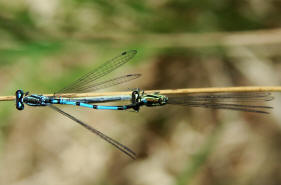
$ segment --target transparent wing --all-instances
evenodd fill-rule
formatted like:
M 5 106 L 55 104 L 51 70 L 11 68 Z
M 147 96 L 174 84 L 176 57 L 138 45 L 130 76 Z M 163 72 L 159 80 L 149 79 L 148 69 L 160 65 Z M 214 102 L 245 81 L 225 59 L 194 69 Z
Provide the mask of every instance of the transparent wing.
M 68 92 L 74 93 L 78 90 L 86 86 L 88 85 L 86 84 L 92 83 L 97 80 L 111 72 L 127 62 L 134 57 L 137 52 L 136 50 L 131 50 L 129 51 L 123 52 L 122 54 L 108 61 L 102 65 L 90 72 L 86 74 L 72 83 L 68 86 L 63 88 L 55 93 L 55 94 L 64 93 L 70 93 Z M 89 90 L 91 89 L 86 89 Z
M 94 91 L 100 89 L 102 89 L 110 87 L 127 82 L 138 78 L 142 75 L 140 74 L 130 74 L 122 76 L 116 78 L 104 81 L 98 82 L 93 81 L 88 83 L 88 84 L 83 85 L 76 87 L 75 92 L 85 92 Z
M 168 103 L 170 104 L 186 106 L 195 107 L 201 107 L 215 109 L 226 109 L 240 111 L 248 112 L 263 113 L 267 114 L 267 111 L 274 107 L 259 105 L 257 104 L 260 103 L 273 100 L 273 96 L 269 93 L 263 92 L 239 92 L 235 93 L 210 93 L 190 94 L 183 96 L 173 96 L 168 98 Z
M 81 121 L 69 114 L 63 111 L 57 107 L 53 105 L 50 104 L 49 107 L 63 115 L 67 117 L 81 125 L 86 128 L 100 137 L 104 140 L 111 144 L 122 152 L 128 156 L 133 159 L 136 159 L 136 154 L 130 149 L 124 145 L 115 140 L 104 134 L 96 129 Z

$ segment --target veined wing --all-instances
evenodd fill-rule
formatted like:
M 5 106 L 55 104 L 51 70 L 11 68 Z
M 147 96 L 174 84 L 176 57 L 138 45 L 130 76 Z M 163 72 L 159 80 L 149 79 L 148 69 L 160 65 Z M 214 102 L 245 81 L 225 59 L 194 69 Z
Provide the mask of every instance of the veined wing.
M 125 83 L 132 80 L 139 78 L 142 75 L 140 74 L 129 74 L 127 75 L 121 76 L 116 78 L 104 81 L 98 82 L 93 81 L 88 83 L 83 86 L 80 86 L 76 87 L 75 92 L 86 92 L 93 91 L 101 89 L 105 89 L 105 88 L 114 86 L 120 84 Z
M 63 88 L 55 93 L 55 94 L 64 93 L 69 93 L 67 92 L 75 93 L 75 92 L 83 87 L 87 86 L 87 84 L 91 83 L 97 80 L 111 72 L 127 62 L 134 57 L 137 52 L 136 50 L 132 50 L 124 52 L 122 54 L 108 61 L 102 65 L 90 72 L 84 75 L 80 78 L 78 79 L 68 86 Z
M 130 149 L 124 145 L 115 140 L 99 131 L 98 130 L 83 122 L 79 120 L 73 116 L 63 111 L 57 107 L 53 105 L 50 104 L 49 107 L 63 115 L 69 118 L 77 123 L 81 125 L 100 137 L 104 140 L 111 144 L 122 152 L 128 156 L 133 159 L 136 159 L 136 154 Z
M 174 96 L 168 98 L 168 103 L 170 104 L 187 106 L 194 107 L 201 107 L 215 109 L 226 109 L 240 111 L 248 112 L 263 113 L 269 113 L 268 110 L 273 108 L 273 107 L 261 105 L 257 105 L 260 103 L 273 100 L 273 96 L 269 93 L 263 92 L 238 92 L 236 93 L 208 93 L 190 94 L 183 96 Z

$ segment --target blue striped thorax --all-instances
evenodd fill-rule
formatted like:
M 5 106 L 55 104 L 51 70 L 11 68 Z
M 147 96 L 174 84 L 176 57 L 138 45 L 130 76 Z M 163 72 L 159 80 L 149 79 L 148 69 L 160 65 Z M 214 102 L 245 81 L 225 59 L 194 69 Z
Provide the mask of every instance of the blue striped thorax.
M 28 105 L 31 106 L 45 106 L 49 103 L 50 99 L 48 97 L 40 95 L 29 95 L 31 96 L 26 96 L 23 98 L 23 102 Z

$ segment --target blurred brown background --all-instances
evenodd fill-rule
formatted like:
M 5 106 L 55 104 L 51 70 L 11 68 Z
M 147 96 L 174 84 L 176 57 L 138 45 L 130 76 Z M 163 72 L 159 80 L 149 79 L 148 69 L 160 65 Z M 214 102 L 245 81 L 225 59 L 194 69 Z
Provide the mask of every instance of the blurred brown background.
M 0 95 L 12 95 L 18 89 L 39 93 L 52 93 L 94 67 L 126 50 L 137 49 L 138 55 L 128 64 L 117 70 L 111 76 L 128 73 L 142 73 L 142 78 L 131 83 L 105 90 L 106 91 L 125 90 L 129 88 L 156 89 L 235 86 L 250 85 L 280 85 L 281 77 L 280 69 L 281 23 L 280 19 L 281 5 L 280 0 L 239 0 L 214 1 L 200 0 L 164 0 L 148 1 L 126 0 L 117 1 L 103 0 L 48 0 L 28 0 L 8 1 L 0 0 Z M 242 185 L 281 185 L 281 115 L 280 96 L 276 92 L 274 101 L 267 104 L 275 107 L 268 116 L 251 113 L 241 113 L 233 111 L 220 111 L 171 106 L 150 109 L 145 107 L 139 113 L 106 111 L 96 111 L 75 107 L 62 107 L 68 112 L 128 146 L 138 153 L 138 160 L 132 161 L 110 145 L 67 118 L 60 115 L 50 109 L 28 107 L 23 111 L 16 111 L 14 102 L 0 102 L 0 184 L 6 185 L 85 184 L 111 185 L 115 184 L 146 185 L 172 185 L 176 184 L 215 185 L 229 184 Z

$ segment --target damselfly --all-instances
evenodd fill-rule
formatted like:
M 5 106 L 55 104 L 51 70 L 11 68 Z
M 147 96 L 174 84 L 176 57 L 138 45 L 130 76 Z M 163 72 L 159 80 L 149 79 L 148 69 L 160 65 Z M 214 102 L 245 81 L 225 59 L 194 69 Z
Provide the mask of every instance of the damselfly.
M 71 92 L 72 93 L 83 92 L 87 92 L 96 90 L 101 89 L 123 83 L 139 78 L 142 75 L 138 74 L 130 74 L 104 81 L 97 81 L 101 78 L 127 62 L 133 58 L 137 52 L 136 50 L 133 50 L 124 52 L 120 55 L 108 61 L 104 64 L 100 66 L 92 71 L 86 74 L 68 86 L 58 91 L 52 96 L 46 96 L 34 94 L 30 95 L 21 90 L 16 90 L 16 107 L 19 111 L 24 109 L 24 104 L 31 106 L 47 106 L 78 123 L 99 136 L 103 139 L 111 144 L 130 157 L 134 159 L 136 158 L 136 154 L 130 149 L 124 145 L 106 135 L 94 128 L 90 126 L 71 115 L 65 112 L 59 108 L 54 105 L 59 104 L 79 106 L 96 109 L 111 110 L 125 110 L 134 107 L 134 105 L 120 106 L 111 106 L 93 105 L 86 101 L 80 101 L 76 99 L 66 98 L 61 98 L 58 94 Z
M 150 94 L 146 94 L 143 90 L 142 92 L 138 89 L 132 92 L 132 98 L 133 110 L 139 111 L 140 107 L 145 106 L 150 107 L 168 105 L 179 105 L 193 107 L 199 107 L 215 109 L 225 109 L 239 111 L 258 113 L 269 114 L 268 110 L 273 108 L 273 107 L 261 105 L 257 105 L 258 102 L 262 102 L 269 101 L 273 100 L 273 96 L 267 92 L 247 92 L 225 93 L 192 93 L 181 95 L 181 94 L 170 96 L 169 97 L 158 93 Z
M 148 94 L 137 89 L 133 91 L 131 95 L 110 96 L 86 98 L 63 98 L 58 95 L 62 93 L 68 93 L 87 92 L 96 90 L 127 82 L 138 78 L 142 75 L 138 74 L 131 74 L 104 81 L 97 81 L 101 78 L 127 62 L 134 57 L 137 52 L 134 50 L 124 52 L 120 55 L 110 60 L 101 66 L 88 73 L 77 80 L 70 85 L 62 89 L 50 96 L 46 96 L 34 94 L 30 95 L 20 90 L 16 90 L 16 107 L 19 111 L 24 109 L 24 104 L 31 106 L 47 106 L 78 123 L 99 136 L 133 159 L 136 159 L 136 154 L 129 148 L 99 131 L 60 109 L 54 105 L 58 104 L 80 106 L 93 109 L 106 110 L 132 110 L 139 111 L 142 106 L 151 107 L 169 105 L 182 105 L 192 107 L 201 107 L 215 109 L 223 109 L 259 113 L 268 113 L 267 110 L 273 107 L 260 105 L 256 105 L 257 102 L 269 101 L 273 99 L 270 93 L 258 92 L 230 93 L 220 93 L 190 94 L 174 96 L 166 96 L 158 93 Z M 114 106 L 100 105 L 95 105 L 95 103 L 118 101 L 127 100 L 132 102 L 125 105 Z

